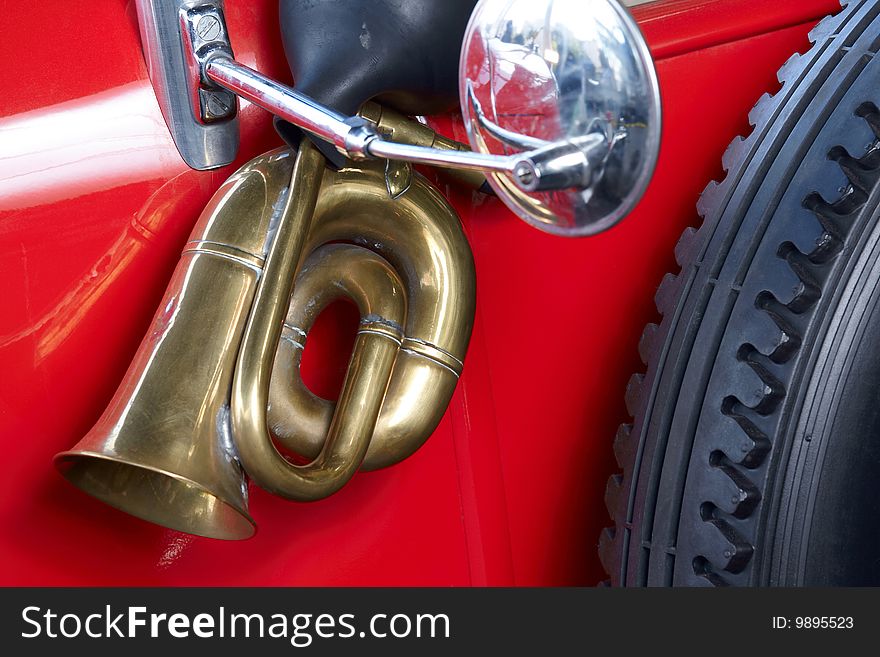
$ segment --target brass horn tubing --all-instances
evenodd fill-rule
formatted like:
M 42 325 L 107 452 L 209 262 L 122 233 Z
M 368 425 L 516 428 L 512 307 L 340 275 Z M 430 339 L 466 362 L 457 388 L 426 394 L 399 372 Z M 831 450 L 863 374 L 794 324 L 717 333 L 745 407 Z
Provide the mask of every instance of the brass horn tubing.
M 272 368 L 292 290 L 294 277 L 314 213 L 324 171 L 324 160 L 307 139 L 302 141 L 295 162 L 287 212 L 283 213 L 256 292 L 253 306 L 243 335 L 232 387 L 231 404 L 232 435 L 243 465 L 253 481 L 270 492 L 288 499 L 303 501 L 319 499 L 335 492 L 350 479 L 359 466 L 368 446 L 398 349 L 397 344 L 383 336 L 362 333 L 358 335 L 338 404 L 340 408 L 331 421 L 325 445 L 317 459 L 305 466 L 289 463 L 277 450 L 268 431 L 266 415 Z M 349 407 L 360 412 L 346 412 Z
M 402 283 L 394 270 L 381 256 L 361 247 L 344 244 L 333 244 L 320 247 L 310 255 L 297 278 L 275 361 L 270 388 L 270 410 L 268 416 L 273 433 L 281 444 L 302 456 L 314 459 L 321 453 L 334 413 L 339 406 L 312 393 L 301 379 L 300 370 L 303 350 L 315 319 L 334 300 L 345 296 L 356 303 L 361 319 L 358 333 L 379 333 L 399 346 L 403 340 L 402 325 L 406 315 L 406 302 Z M 381 384 L 383 395 L 386 386 Z
M 415 174 L 409 191 L 393 200 L 388 197 L 382 169 L 366 165 L 352 166 L 326 175 L 317 205 L 306 252 L 330 242 L 352 243 L 374 251 L 387 260 L 398 273 L 407 289 L 408 312 L 405 333 L 407 337 L 436 346 L 461 361 L 464 357 L 472 327 L 475 304 L 475 277 L 472 253 L 462 230 L 458 216 L 442 195 L 420 175 Z
M 284 407 L 296 412 L 289 422 L 298 425 L 310 420 L 305 408 L 316 407 L 325 413 L 311 429 L 318 437 L 308 455 L 321 461 L 335 432 L 342 433 L 346 422 L 349 426 L 351 456 L 338 463 L 337 485 L 341 486 L 352 476 L 363 460 L 381 408 L 394 360 L 386 356 L 395 355 L 403 339 L 403 323 L 406 316 L 406 302 L 403 285 L 394 270 L 380 255 L 363 248 L 347 244 L 330 244 L 320 247 L 310 254 L 297 278 L 284 328 L 291 340 L 282 340 L 277 350 L 270 389 L 274 397 L 279 392 L 289 401 Z M 317 316 L 332 302 L 345 296 L 355 302 L 361 317 L 358 333 L 338 403 L 334 405 L 318 398 L 307 388 L 299 374 L 303 348 Z M 337 490 L 326 482 L 321 498 Z M 378 353 L 374 356 L 368 352 L 374 348 Z
M 408 304 L 404 348 L 399 353 L 372 440 L 362 469 L 374 469 L 395 463 L 415 452 L 433 432 L 443 415 L 457 383 L 457 377 L 472 328 L 475 298 L 475 277 L 471 252 L 455 213 L 442 196 L 418 174 L 409 190 L 395 201 L 389 200 L 381 171 L 367 166 L 353 166 L 326 174 L 317 207 L 307 250 L 328 242 L 353 242 L 377 252 L 388 260 L 404 281 Z M 289 449 L 311 459 L 319 452 L 333 409 L 333 403 L 317 397 L 303 387 L 295 397 L 289 396 L 289 385 L 272 386 L 269 416 L 276 438 Z M 425 358 L 433 348 L 438 360 Z M 285 380 L 294 381 L 295 370 Z
M 350 299 L 357 305 L 361 320 L 361 327 L 376 330 L 387 328 L 387 334 L 399 343 L 404 340 L 403 325 L 406 315 L 406 300 L 403 284 L 395 271 L 386 260 L 374 252 L 359 246 L 338 243 L 323 245 L 310 253 L 297 276 L 284 323 L 284 330 L 299 333 L 304 341 L 319 314 L 332 302 L 343 297 Z
M 183 250 L 209 250 L 228 251 L 228 255 L 238 255 L 262 265 L 272 240 L 275 226 L 286 207 L 295 154 L 285 148 L 271 151 L 250 161 L 225 181 L 209 202 Z
M 367 471 L 389 466 L 402 460 L 413 453 L 425 442 L 441 419 L 457 383 L 458 377 L 441 363 L 419 357 L 409 352 L 399 351 L 367 453 L 361 468 Z M 270 405 L 268 415 L 273 435 L 287 448 L 307 458 L 314 459 L 320 454 L 332 418 L 337 407 L 335 403 L 319 397 L 310 391 L 299 376 L 302 347 L 282 339 L 270 390 Z
M 245 251 L 233 245 L 213 241 L 203 240 L 192 240 L 185 245 L 182 255 L 186 255 L 190 254 L 195 255 L 209 255 L 227 259 L 250 268 L 261 274 L 264 262 L 264 258 L 260 255 Z
M 369 450 L 362 466 L 362 470 L 375 470 L 393 465 L 407 458 L 416 452 L 432 434 L 443 417 L 458 381 L 458 376 L 449 369 L 435 361 L 423 358 L 401 349 L 386 393 L 386 397 Z
M 384 332 L 399 345 L 403 340 L 402 325 L 407 314 L 403 285 L 396 273 L 381 256 L 361 247 L 344 244 L 333 244 L 320 247 L 311 254 L 298 275 L 275 361 L 270 388 L 270 405 L 269 418 L 273 433 L 283 445 L 301 455 L 314 459 L 320 454 L 336 405 L 313 394 L 302 381 L 299 371 L 304 346 L 315 319 L 326 306 L 342 296 L 355 301 L 361 318 L 360 330 Z

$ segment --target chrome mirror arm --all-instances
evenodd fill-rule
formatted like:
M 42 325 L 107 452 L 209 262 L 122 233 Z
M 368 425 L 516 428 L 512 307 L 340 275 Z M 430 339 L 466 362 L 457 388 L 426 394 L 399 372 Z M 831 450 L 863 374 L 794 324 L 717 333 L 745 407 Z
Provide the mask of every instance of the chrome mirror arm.
M 237 95 L 331 144 L 341 153 L 352 159 L 385 158 L 442 167 L 508 174 L 520 189 L 528 192 L 576 187 L 592 178 L 593 149 L 608 152 L 603 145 L 569 142 L 549 143 L 523 136 L 517 145 L 531 150 L 511 155 L 490 155 L 467 151 L 445 150 L 388 141 L 367 118 L 344 116 L 236 61 L 233 57 L 224 17 L 222 0 L 137 0 L 138 16 L 149 72 L 164 117 L 182 157 L 193 169 L 211 169 L 231 163 L 238 152 Z M 515 139 L 517 135 L 504 133 L 507 138 Z
M 467 151 L 452 151 L 393 142 L 385 139 L 371 122 L 360 117 L 346 117 L 222 54 L 208 58 L 204 68 L 205 77 L 212 82 L 333 145 L 341 153 L 352 159 L 384 158 L 443 167 L 505 173 L 525 192 L 572 188 L 587 188 L 592 176 L 594 157 L 593 152 L 608 152 L 605 136 L 596 134 L 594 139 L 551 143 L 526 152 L 504 156 L 488 155 Z

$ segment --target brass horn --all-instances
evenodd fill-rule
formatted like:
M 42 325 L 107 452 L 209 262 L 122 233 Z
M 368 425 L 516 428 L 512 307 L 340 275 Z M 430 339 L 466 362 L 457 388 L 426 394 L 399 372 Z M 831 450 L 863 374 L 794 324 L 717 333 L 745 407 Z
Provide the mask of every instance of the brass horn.
M 68 480 L 100 500 L 141 518 L 184 532 L 223 539 L 248 539 L 256 529 L 248 511 L 247 477 L 271 492 L 293 500 L 317 500 L 339 490 L 361 466 L 375 468 L 393 464 L 415 451 L 437 426 L 453 392 L 470 335 L 474 313 L 475 287 L 472 254 L 453 208 L 423 177 L 405 171 L 406 185 L 394 191 L 384 162 L 350 163 L 338 172 L 326 168 L 323 157 L 305 139 L 296 154 L 282 148 L 250 161 L 223 184 L 200 216 L 150 327 L 114 397 L 94 428 L 71 450 L 56 455 L 55 463 Z M 315 397 L 298 378 L 299 358 L 312 322 L 327 304 L 345 295 L 360 309 L 361 321 L 339 400 L 335 404 Z M 280 455 L 275 441 L 312 462 L 298 466 Z

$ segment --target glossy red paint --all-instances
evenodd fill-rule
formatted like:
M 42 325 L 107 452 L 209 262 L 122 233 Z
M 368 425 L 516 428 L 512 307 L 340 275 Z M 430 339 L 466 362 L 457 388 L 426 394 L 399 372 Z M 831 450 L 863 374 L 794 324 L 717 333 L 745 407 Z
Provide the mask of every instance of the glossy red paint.
M 61 585 L 504 585 L 593 584 L 602 577 L 593 546 L 606 519 L 602 501 L 605 478 L 613 470 L 610 444 L 616 425 L 626 416 L 621 396 L 630 372 L 639 369 L 635 347 L 642 325 L 655 317 L 651 298 L 663 272 L 674 268 L 672 249 L 682 228 L 698 223 L 693 206 L 707 180 L 720 175 L 720 155 L 733 136 L 748 130 L 745 114 L 762 92 L 775 90 L 775 71 L 794 51 L 807 48 L 806 33 L 819 17 L 836 9 L 834 0 L 669 0 L 637 10 L 656 57 L 664 97 L 664 136 L 658 173 L 640 207 L 618 227 L 598 237 L 573 241 L 542 234 L 513 218 L 499 202 L 440 184 L 459 210 L 473 247 L 479 279 L 477 320 L 463 378 L 445 418 L 428 444 L 407 462 L 384 471 L 360 474 L 343 492 L 321 503 L 297 506 L 254 489 L 251 510 L 261 529 L 250 542 L 227 543 L 177 534 L 128 517 L 72 489 L 52 469 L 52 454 L 72 446 L 100 415 L 143 335 L 189 230 L 208 198 L 234 167 L 210 173 L 189 171 L 174 150 L 145 73 L 132 2 L 93 0 L 70 11 L 66 1 L 6 5 L 0 38 L 0 278 L 7 288 L 0 312 L 0 449 L 6 465 L 0 486 L 0 584 Z M 278 36 L 275 0 L 226 0 L 235 53 L 244 63 L 289 82 Z M 279 143 L 266 114 L 244 106 L 241 162 Z M 330 386 L 341 365 L 309 373 L 316 386 Z M 337 338 L 328 330 L 310 358 L 332 350 Z M 459 123 L 446 117 L 436 121 L 446 133 L 463 138 Z M 52 24 L 54 39 L 37 38 Z

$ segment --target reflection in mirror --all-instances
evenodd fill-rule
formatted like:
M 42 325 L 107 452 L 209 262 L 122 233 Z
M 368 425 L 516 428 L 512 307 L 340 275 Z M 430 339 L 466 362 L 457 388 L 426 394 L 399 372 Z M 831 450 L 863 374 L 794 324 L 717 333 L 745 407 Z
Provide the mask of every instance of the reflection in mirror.
M 472 148 L 478 152 L 507 155 L 538 149 L 532 158 L 536 165 L 530 191 L 525 191 L 505 174 L 489 174 L 489 180 L 496 192 L 521 218 L 547 232 L 569 236 L 592 235 L 614 225 L 633 208 L 643 194 L 656 163 L 660 138 L 660 97 L 655 71 L 645 41 L 628 12 L 615 0 L 480 0 L 470 21 L 463 46 L 460 75 L 462 111 Z

